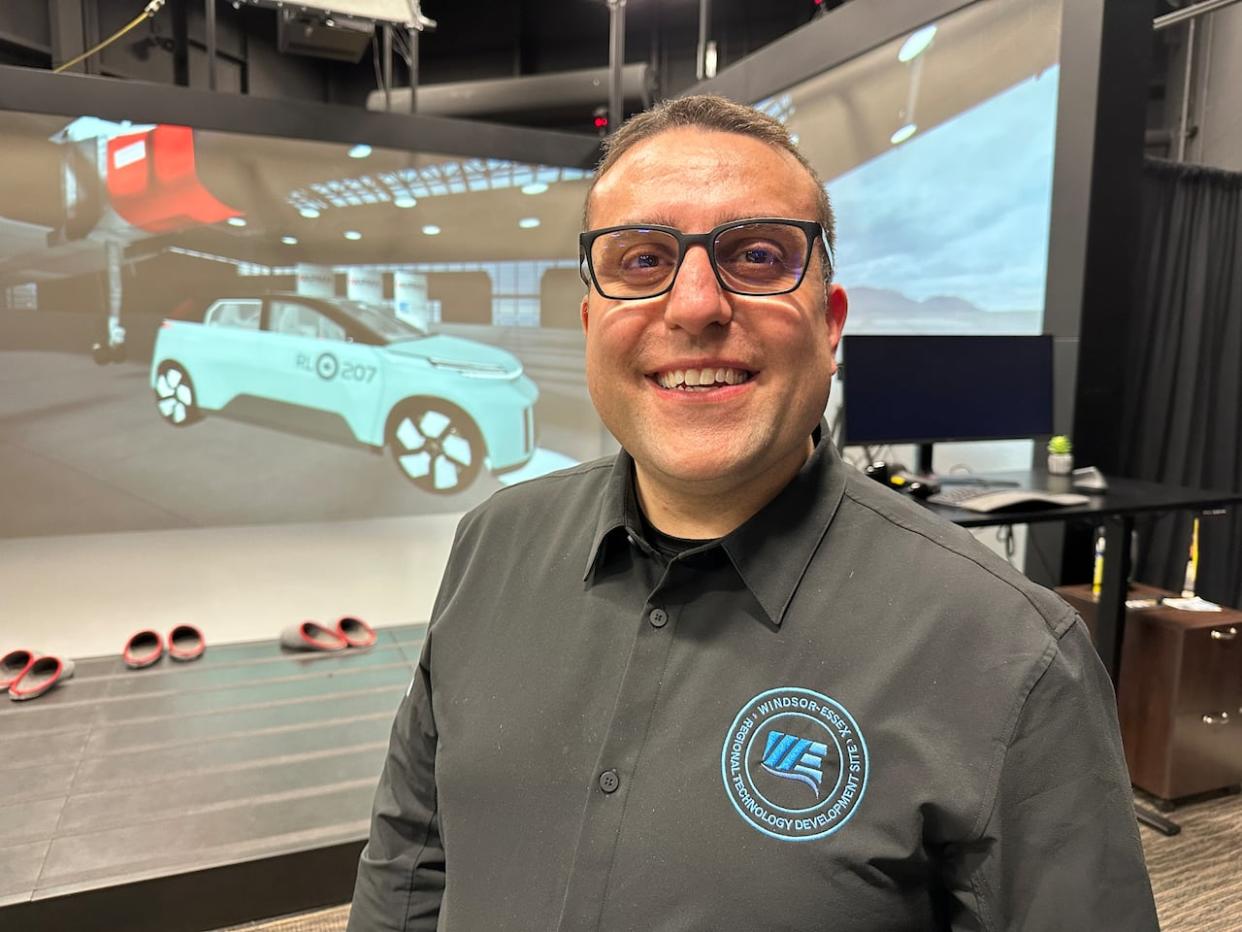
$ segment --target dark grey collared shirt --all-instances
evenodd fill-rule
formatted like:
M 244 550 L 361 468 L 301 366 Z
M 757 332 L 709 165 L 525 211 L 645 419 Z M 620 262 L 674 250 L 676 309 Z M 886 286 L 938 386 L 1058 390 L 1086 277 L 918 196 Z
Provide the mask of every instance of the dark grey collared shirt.
M 552 930 L 925 932 L 932 929 L 1139 932 L 1157 928 L 1120 743 L 1111 686 L 1074 612 L 957 529 L 846 467 L 822 442 L 791 484 L 753 518 L 726 537 L 668 560 L 643 541 L 627 454 L 505 489 L 461 521 L 415 679 L 398 712 L 356 888 L 349 929 L 472 932 Z

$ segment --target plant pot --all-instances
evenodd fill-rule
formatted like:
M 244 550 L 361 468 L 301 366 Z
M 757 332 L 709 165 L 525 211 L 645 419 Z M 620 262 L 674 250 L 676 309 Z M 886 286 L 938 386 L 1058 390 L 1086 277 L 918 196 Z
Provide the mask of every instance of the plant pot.
M 1047 461 L 1047 470 L 1050 475 L 1068 475 L 1072 473 L 1074 460 L 1072 453 L 1049 453 Z

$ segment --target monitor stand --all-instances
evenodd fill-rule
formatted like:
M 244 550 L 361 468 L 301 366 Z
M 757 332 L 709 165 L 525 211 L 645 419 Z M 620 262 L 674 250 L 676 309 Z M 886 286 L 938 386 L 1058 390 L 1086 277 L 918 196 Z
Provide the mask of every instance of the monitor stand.
M 932 459 L 933 443 L 923 443 L 918 445 L 917 450 L 917 473 L 922 476 L 933 477 Z

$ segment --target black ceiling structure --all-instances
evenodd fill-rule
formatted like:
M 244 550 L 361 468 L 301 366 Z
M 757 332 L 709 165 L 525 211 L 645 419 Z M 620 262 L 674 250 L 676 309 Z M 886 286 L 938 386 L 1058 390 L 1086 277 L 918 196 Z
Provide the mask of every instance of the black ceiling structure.
M 207 88 L 206 49 L 213 45 L 221 73 L 220 91 L 363 107 L 367 94 L 382 84 L 382 43 L 378 38 L 357 62 L 283 53 L 279 13 L 265 0 L 169 0 L 163 10 L 108 49 L 74 69 L 82 73 Z M 423 0 L 422 9 L 437 25 L 419 35 L 416 68 L 420 86 L 466 81 L 547 75 L 609 65 L 609 8 L 606 0 Z M 657 99 L 677 95 L 696 82 L 701 12 L 707 11 L 707 38 L 713 42 L 720 71 L 849 0 L 786 0 L 762 4 L 747 0 L 628 0 L 625 9 L 625 61 L 649 65 Z M 112 33 L 136 13 L 132 0 L 48 0 L 0 11 L 0 63 L 46 69 Z M 592 133 L 593 106 L 567 112 L 564 108 L 535 106 L 525 111 L 497 116 L 495 121 Z M 410 73 L 397 42 L 391 72 L 394 86 L 408 86 Z M 208 30 L 205 13 L 210 1 L 216 28 Z

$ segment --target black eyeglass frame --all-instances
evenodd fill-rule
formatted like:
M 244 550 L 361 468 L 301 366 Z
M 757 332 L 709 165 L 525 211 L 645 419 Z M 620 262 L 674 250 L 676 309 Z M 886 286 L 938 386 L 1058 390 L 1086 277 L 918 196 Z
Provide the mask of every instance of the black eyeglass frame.
M 730 221 L 720 225 L 705 233 L 687 234 L 673 227 L 656 224 L 627 224 L 586 231 L 579 234 L 580 258 L 579 272 L 584 284 L 595 289 L 603 297 L 610 300 L 645 300 L 663 295 L 672 290 L 689 247 L 696 245 L 703 246 L 720 287 L 727 292 L 744 296 L 763 297 L 787 294 L 797 290 L 804 281 L 816 242 L 822 243 L 828 273 L 824 278 L 830 281 L 833 268 L 833 261 L 826 232 L 819 221 L 769 217 L 759 217 Z M 759 223 L 774 223 L 800 228 L 806 236 L 807 246 L 799 276 L 792 286 L 777 291 L 765 292 L 742 291 L 729 285 L 725 280 L 717 263 L 714 246 L 718 237 L 729 230 Z M 678 244 L 678 257 L 668 284 L 662 289 L 649 294 L 630 296 L 615 296 L 606 293 L 599 283 L 591 256 L 593 243 L 602 236 L 626 230 L 647 230 L 663 232 L 672 236 Z

